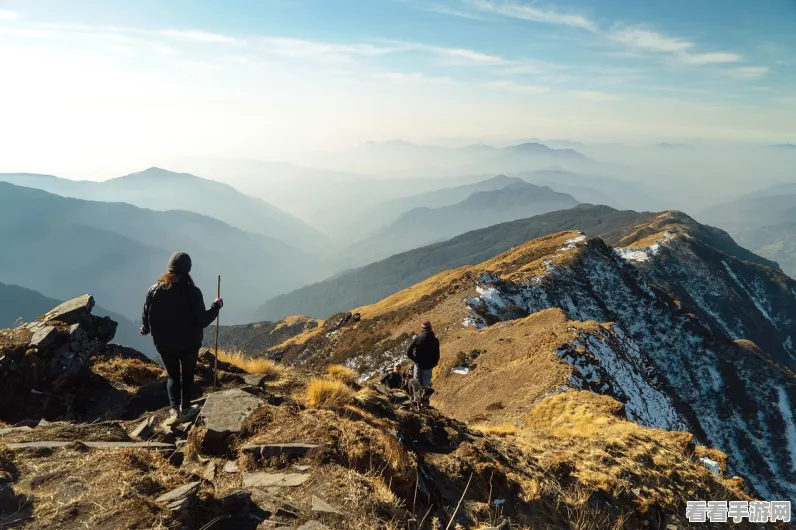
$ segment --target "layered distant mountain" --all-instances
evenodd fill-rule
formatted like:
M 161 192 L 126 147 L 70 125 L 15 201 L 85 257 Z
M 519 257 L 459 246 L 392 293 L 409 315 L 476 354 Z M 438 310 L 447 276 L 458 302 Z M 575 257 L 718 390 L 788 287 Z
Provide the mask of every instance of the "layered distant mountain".
M 575 206 L 579 203 L 570 195 L 556 192 L 547 187 L 539 187 L 520 180 L 497 190 L 475 192 L 462 202 L 437 208 L 415 208 L 404 213 L 393 223 L 343 251 L 340 268 L 349 268 L 378 260 L 400 252 L 444 240 L 469 231 L 501 223 Z
M 649 210 L 659 210 L 666 209 L 669 205 L 662 198 L 662 192 L 647 185 L 620 179 L 601 176 L 580 174 L 559 169 L 545 169 L 511 175 L 540 186 L 547 186 L 557 191 L 570 194 L 581 203 L 600 204 L 622 209 Z
M 573 149 L 568 148 L 556 149 L 538 142 L 526 142 L 502 148 L 479 144 L 456 148 L 451 148 L 429 145 L 420 145 L 402 141 L 368 142 L 348 152 L 321 154 L 316 155 L 312 161 L 317 166 L 375 174 L 404 177 L 455 176 L 474 174 L 505 174 L 546 168 L 554 166 L 574 171 L 595 170 L 601 164 Z
M 239 230 L 215 219 L 186 211 L 153 211 L 122 203 L 98 202 L 63 197 L 34 189 L 0 182 L 0 277 L 5 281 L 39 291 L 52 298 L 66 300 L 80 293 L 91 293 L 106 308 L 132 319 L 138 319 L 146 290 L 165 269 L 168 258 L 174 251 L 181 250 L 191 254 L 194 264 L 192 275 L 204 292 L 207 303 L 214 298 L 217 272 L 223 275 L 224 317 L 228 323 L 246 319 L 257 305 L 257 295 L 269 297 L 304 284 L 313 262 L 297 250 L 279 241 Z
M 0 181 L 27 187 L 35 188 L 66 197 L 107 202 L 125 202 L 139 207 L 162 211 L 173 210 L 185 210 L 213 217 L 243 230 L 262 235 L 302 248 L 314 248 L 325 243 L 325 237 L 298 219 L 282 211 L 261 199 L 248 196 L 225 184 L 184 173 L 176 173 L 154 167 L 140 172 L 100 182 L 70 180 L 47 175 L 29 174 L 0 174 Z
M 363 212 L 360 221 L 363 225 L 374 230 L 393 222 L 406 212 L 418 208 L 438 208 L 452 205 L 464 201 L 474 193 L 485 191 L 492 191 L 502 189 L 509 185 L 521 183 L 521 179 L 508 177 L 504 175 L 499 175 L 488 179 L 462 185 L 444 188 L 389 200 L 376 204 Z
M 719 226 L 725 229 L 741 244 L 759 254 L 777 262 L 785 272 L 792 276 L 796 276 L 796 183 L 787 183 L 774 186 L 737 199 L 733 201 L 708 208 L 699 214 L 700 220 Z
M 11 328 L 18 322 L 31 322 L 63 302 L 47 297 L 36 291 L 14 285 L 10 285 L 0 282 L 0 328 Z M 107 316 L 119 323 L 112 343 L 134 348 L 153 358 L 156 354 L 152 341 L 150 337 L 142 337 L 138 332 L 140 325 L 120 315 L 106 310 L 99 306 L 95 306 L 92 313 L 98 316 Z
M 620 211 L 604 206 L 582 204 L 573 208 L 500 224 L 469 232 L 443 242 L 401 253 L 358 269 L 347 271 L 331 278 L 276 297 L 266 302 L 259 310 L 255 318 L 275 321 L 288 315 L 306 315 L 319 318 L 326 318 L 335 313 L 372 303 L 423 280 L 441 271 L 482 262 L 528 240 L 558 231 L 578 229 L 590 236 L 601 237 L 611 244 L 615 244 L 636 226 L 648 224 L 658 214 L 632 211 Z

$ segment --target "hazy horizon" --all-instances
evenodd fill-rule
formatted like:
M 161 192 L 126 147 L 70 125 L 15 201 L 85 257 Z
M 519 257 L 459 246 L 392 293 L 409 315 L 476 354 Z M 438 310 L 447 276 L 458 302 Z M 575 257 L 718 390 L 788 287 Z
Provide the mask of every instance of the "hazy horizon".
M 551 138 L 590 143 L 648 144 L 705 140 L 765 144 L 796 143 L 796 80 L 794 64 L 796 4 L 782 0 L 746 9 L 721 2 L 640 4 L 622 0 L 609 5 L 590 1 L 546 3 L 505 0 L 381 0 L 372 3 L 310 0 L 237 1 L 233 3 L 143 2 L 132 8 L 121 3 L 77 0 L 67 6 L 54 0 L 5 0 L 0 3 L 0 59 L 6 81 L 0 87 L 0 171 L 28 171 L 99 180 L 162 164 L 164 160 L 195 157 L 300 162 L 318 152 L 351 149 L 368 141 L 402 140 L 420 144 L 510 143 L 528 138 Z

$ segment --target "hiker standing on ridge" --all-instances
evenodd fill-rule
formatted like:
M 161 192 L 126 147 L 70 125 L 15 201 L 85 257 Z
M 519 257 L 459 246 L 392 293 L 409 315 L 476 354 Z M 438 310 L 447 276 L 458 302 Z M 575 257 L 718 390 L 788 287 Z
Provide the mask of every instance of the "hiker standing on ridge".
M 407 351 L 407 356 L 415 363 L 414 370 L 414 378 L 418 380 L 423 387 L 432 387 L 432 380 L 433 368 L 437 366 L 440 358 L 440 352 L 439 341 L 433 332 L 432 325 L 429 321 L 422 322 L 422 332 L 418 335 L 414 337 Z
M 168 373 L 167 391 L 171 408 L 169 424 L 196 414 L 196 408 L 190 405 L 195 369 L 203 337 L 203 329 L 210 325 L 216 318 L 223 305 L 223 299 L 217 298 L 209 308 L 205 308 L 202 293 L 195 285 L 190 275 L 192 265 L 190 256 L 183 252 L 176 252 L 169 259 L 167 270 L 147 292 L 142 317 L 141 336 L 151 333 L 155 347 L 162 359 Z

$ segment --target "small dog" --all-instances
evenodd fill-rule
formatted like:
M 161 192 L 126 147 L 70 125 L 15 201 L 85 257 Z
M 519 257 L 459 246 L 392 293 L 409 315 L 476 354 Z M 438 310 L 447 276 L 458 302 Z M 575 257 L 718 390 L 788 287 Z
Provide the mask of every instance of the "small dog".
M 405 382 L 405 391 L 417 408 L 418 412 L 422 412 L 423 409 L 429 405 L 429 398 L 434 393 L 434 389 L 429 387 L 424 387 L 416 378 L 408 378 Z

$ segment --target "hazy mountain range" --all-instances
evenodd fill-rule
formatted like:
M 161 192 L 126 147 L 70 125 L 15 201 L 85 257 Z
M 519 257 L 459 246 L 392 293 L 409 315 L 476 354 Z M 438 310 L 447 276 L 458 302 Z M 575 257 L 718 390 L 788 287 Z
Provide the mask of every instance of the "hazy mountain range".
M 245 195 L 229 185 L 183 173 L 177 173 L 154 167 L 143 171 L 104 181 L 76 181 L 47 175 L 29 174 L 0 174 L 0 181 L 27 187 L 35 188 L 66 197 L 105 202 L 125 202 L 139 207 L 162 211 L 175 210 L 185 210 L 213 217 L 237 228 L 278 240 L 299 248 L 314 248 L 324 245 L 326 238 L 302 221 L 284 212 L 261 199 Z
M 570 195 L 556 192 L 548 187 L 539 187 L 518 179 L 502 188 L 472 193 L 464 200 L 455 204 L 436 208 L 418 207 L 402 213 L 393 223 L 342 251 L 336 268 L 344 269 L 365 264 L 382 259 L 396 253 L 444 240 L 469 231 L 499 223 L 575 206 L 579 203 Z
M 234 322 L 247 319 L 257 305 L 255 293 L 268 297 L 301 285 L 310 277 L 311 260 L 297 250 L 277 240 L 239 230 L 213 218 L 185 211 L 153 211 L 122 203 L 88 201 L 63 197 L 34 189 L 0 182 L 0 244 L 4 250 L 0 259 L 0 276 L 4 281 L 36 290 L 56 299 L 67 299 L 85 292 L 93 293 L 102 306 L 133 319 L 138 319 L 146 290 L 164 270 L 169 256 L 178 249 L 190 253 L 194 262 L 192 274 L 208 300 L 214 299 L 217 272 L 223 275 L 223 293 L 229 302 L 224 317 Z
M 732 201 L 714 206 L 699 213 L 699 220 L 725 228 L 739 243 L 759 254 L 778 262 L 785 272 L 792 276 L 796 276 L 796 183 L 785 183 L 755 192 Z

